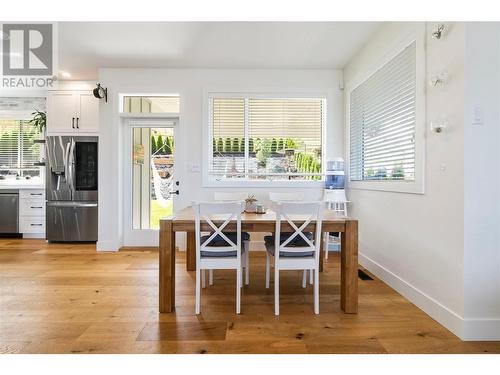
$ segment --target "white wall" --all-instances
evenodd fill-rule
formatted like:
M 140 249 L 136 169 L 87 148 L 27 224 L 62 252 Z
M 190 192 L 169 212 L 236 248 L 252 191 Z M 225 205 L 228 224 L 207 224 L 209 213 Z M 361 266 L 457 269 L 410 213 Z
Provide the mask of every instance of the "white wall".
M 10 89 L 0 88 L 0 96 L 11 97 L 46 97 L 49 90 L 22 89 Z M 68 81 L 59 81 L 56 87 L 54 87 L 54 90 L 91 90 L 95 87 L 96 83 L 92 81 Z
M 500 23 L 467 23 L 465 30 L 465 99 L 464 114 L 465 118 L 464 131 L 465 142 L 464 187 L 465 198 L 464 215 L 465 230 L 464 237 L 464 289 L 465 297 L 464 316 L 466 323 L 464 330 L 464 338 L 474 338 L 478 333 L 485 338 L 500 338 L 500 168 L 500 47 Z M 475 112 L 479 112 L 481 119 L 475 119 Z
M 465 339 L 500 339 L 500 334 L 491 335 L 491 328 L 498 327 L 496 320 L 489 321 L 490 336 L 484 336 L 486 323 L 481 331 L 470 327 L 475 323 L 467 319 L 496 319 L 500 316 L 498 307 L 499 283 L 498 235 L 491 231 L 495 226 L 498 234 L 498 197 L 494 198 L 494 190 L 498 196 L 498 108 L 495 116 L 493 103 L 498 103 L 498 64 L 493 56 L 498 51 L 499 41 L 489 53 L 480 52 L 492 47 L 492 38 L 479 45 L 475 44 L 485 32 L 474 35 L 473 26 L 462 23 L 449 24 L 445 36 L 440 40 L 431 39 L 430 34 L 437 24 L 411 23 L 390 23 L 383 27 L 344 69 L 344 77 L 346 84 L 378 61 L 397 38 L 417 30 L 426 31 L 426 56 L 427 80 L 445 67 L 451 79 L 443 89 L 427 87 L 426 102 L 426 123 L 443 114 L 448 117 L 449 127 L 442 135 L 431 132 L 428 125 L 426 131 L 425 194 L 409 194 L 350 189 L 349 197 L 352 202 L 351 214 L 359 219 L 360 231 L 360 263 L 369 269 L 458 336 Z M 471 129 L 470 116 L 473 98 L 481 102 L 491 122 L 480 134 Z M 492 185 L 485 184 L 484 174 L 476 168 L 478 162 L 495 169 Z M 489 90 L 479 97 L 476 93 L 482 90 L 487 76 L 491 79 Z M 487 70 L 476 64 L 475 57 L 482 61 L 491 60 Z M 473 195 L 477 185 L 481 185 L 482 198 Z M 494 208 L 485 210 L 486 200 L 491 200 Z M 488 156 L 477 151 L 491 146 Z M 486 220 L 481 225 L 477 221 L 478 216 Z M 480 253 L 480 260 L 470 260 Z M 467 69 L 464 76 L 464 60 Z M 486 276 L 483 271 L 492 272 Z
M 207 117 L 204 113 L 204 93 L 208 90 L 249 91 L 260 90 L 268 92 L 315 92 L 327 94 L 327 157 L 343 155 L 343 94 L 338 88 L 342 77 L 342 72 L 333 70 L 241 70 L 189 69 L 100 69 L 99 80 L 109 91 L 109 103 L 101 103 L 100 110 L 99 211 L 98 250 L 118 250 L 122 245 L 123 230 L 122 217 L 128 213 L 122 212 L 123 201 L 122 190 L 122 152 L 119 145 L 122 127 L 119 115 L 119 94 L 134 93 L 179 94 L 181 103 L 179 128 L 176 132 L 176 170 L 181 181 L 179 202 L 178 207 L 184 207 L 193 199 L 212 199 L 212 192 L 222 188 L 207 188 L 202 186 L 202 173 L 189 172 L 188 166 L 192 164 L 201 165 L 204 157 L 202 132 Z M 321 187 L 317 186 L 303 189 L 310 198 L 321 198 Z M 265 199 L 270 188 L 251 188 L 242 190 L 254 192 L 258 198 Z M 237 191 L 242 189 L 232 188 L 227 191 Z

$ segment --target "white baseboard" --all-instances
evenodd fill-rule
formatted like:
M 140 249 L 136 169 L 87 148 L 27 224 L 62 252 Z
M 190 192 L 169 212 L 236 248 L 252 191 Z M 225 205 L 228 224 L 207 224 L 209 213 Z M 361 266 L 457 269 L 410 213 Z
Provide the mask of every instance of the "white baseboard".
M 252 240 L 250 243 L 250 251 L 266 251 L 265 244 L 265 242 L 264 241 L 256 240 Z
M 490 319 L 465 319 L 463 327 L 463 335 L 462 340 L 467 341 L 500 341 L 500 319 L 496 318 Z
M 96 244 L 97 251 L 100 252 L 115 252 L 119 251 L 120 247 L 121 247 L 120 244 L 114 241 L 98 241 Z
M 461 339 L 465 341 L 500 341 L 500 318 L 482 319 L 465 319 L 456 313 L 401 278 L 370 258 L 360 253 L 359 256 L 359 263 L 422 310 Z
M 46 237 L 45 233 L 23 233 L 23 238 L 26 239 L 45 239 Z
M 463 318 L 434 299 L 407 282 L 381 265 L 370 258 L 360 253 L 359 256 L 359 263 L 384 282 L 408 299 L 414 304 L 461 339 L 463 339 Z

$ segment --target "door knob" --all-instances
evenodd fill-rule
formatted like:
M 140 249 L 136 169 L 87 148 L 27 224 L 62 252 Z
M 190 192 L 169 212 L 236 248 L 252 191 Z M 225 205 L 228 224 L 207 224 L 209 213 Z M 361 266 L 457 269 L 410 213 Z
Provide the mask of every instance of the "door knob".
M 168 193 L 172 195 L 173 194 L 179 195 L 179 190 L 174 190 L 176 191 L 171 191 Z

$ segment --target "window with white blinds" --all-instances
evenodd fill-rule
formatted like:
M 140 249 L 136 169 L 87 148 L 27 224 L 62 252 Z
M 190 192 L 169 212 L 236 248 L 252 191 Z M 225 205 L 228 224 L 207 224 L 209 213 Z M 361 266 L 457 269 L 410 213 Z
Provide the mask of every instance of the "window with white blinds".
M 33 142 L 39 138 L 39 131 L 27 121 L 23 120 L 18 120 L 0 119 L 0 175 L 39 176 L 40 167 L 34 165 L 40 159 L 40 144 Z
M 350 181 L 415 181 L 416 150 L 415 145 L 416 119 L 416 42 L 413 42 L 401 52 L 352 91 L 350 97 Z
M 325 107 L 323 98 L 265 98 L 248 96 L 234 97 L 226 97 L 222 95 L 211 97 L 211 114 L 212 124 L 211 143 L 212 147 L 210 173 L 214 180 L 233 179 L 272 180 L 317 180 L 321 178 L 322 132 Z

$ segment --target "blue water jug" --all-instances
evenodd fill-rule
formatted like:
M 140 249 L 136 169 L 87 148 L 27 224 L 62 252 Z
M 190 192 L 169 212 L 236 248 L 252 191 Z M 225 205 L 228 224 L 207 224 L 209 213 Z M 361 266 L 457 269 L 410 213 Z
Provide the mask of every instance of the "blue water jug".
M 344 161 L 342 158 L 336 158 L 327 162 L 325 185 L 326 189 L 345 189 L 345 182 Z

